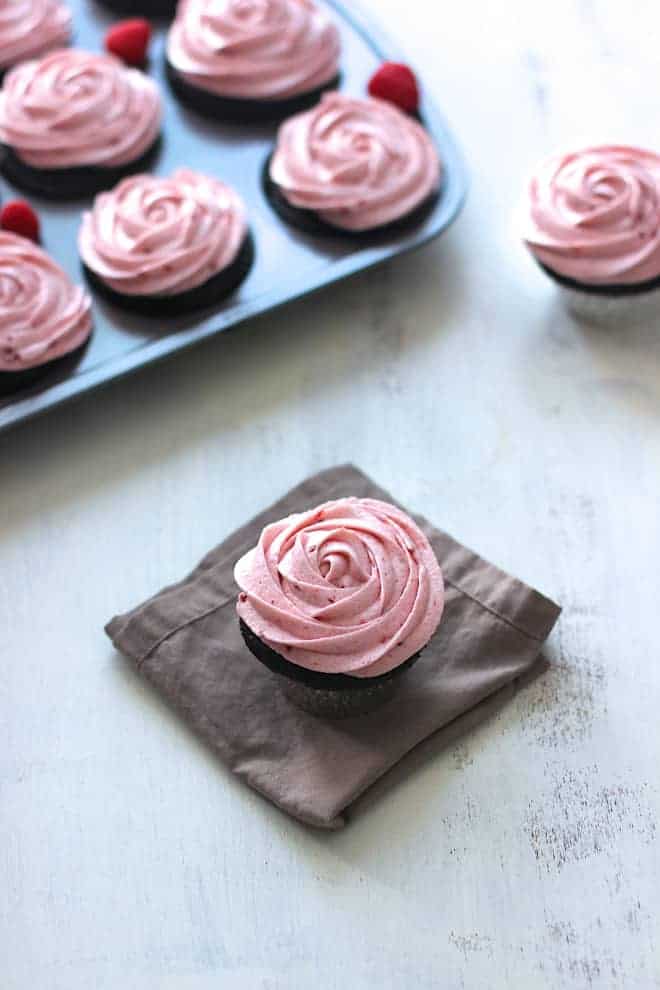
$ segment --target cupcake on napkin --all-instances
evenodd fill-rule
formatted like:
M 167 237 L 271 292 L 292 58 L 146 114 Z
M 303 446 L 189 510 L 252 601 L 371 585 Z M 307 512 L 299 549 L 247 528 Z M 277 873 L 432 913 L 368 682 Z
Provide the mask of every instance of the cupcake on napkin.
M 180 97 L 195 109 L 217 118 L 245 123 L 256 120 L 278 119 L 316 102 L 323 90 L 334 87 L 338 83 L 340 46 L 339 32 L 327 13 L 312 0 L 180 0 L 176 18 L 169 32 L 167 46 L 167 71 L 173 87 Z
M 658 306 L 660 281 L 660 155 L 648 150 L 618 145 L 602 145 L 560 155 L 543 164 L 530 182 L 523 224 L 523 238 L 529 250 L 545 271 L 558 285 L 569 308 L 578 315 L 590 319 L 628 318 Z
M 265 190 L 271 204 L 285 221 L 308 232 L 366 234 L 421 220 L 436 200 L 441 183 L 442 167 L 438 153 L 429 134 L 419 122 L 389 102 L 375 98 L 360 99 L 334 92 L 325 95 L 315 108 L 287 119 L 280 128 L 275 149 L 266 166 L 264 177 Z
M 23 62 L 6 75 L 0 94 L 0 141 L 3 146 L 2 169 L 11 181 L 38 194 L 59 198 L 76 198 L 112 184 L 128 172 L 139 170 L 154 150 L 160 135 L 162 109 L 158 86 L 142 72 L 125 66 L 116 57 L 65 48 L 38 60 Z
M 317 714 L 338 718 L 370 711 L 391 698 L 404 671 L 411 666 L 437 629 L 444 609 L 444 584 L 441 568 L 425 535 L 411 518 L 393 505 L 374 499 L 342 498 L 264 527 L 257 545 L 236 562 L 234 577 L 241 591 L 236 604 L 243 638 L 255 657 L 280 676 L 282 689 L 296 705 Z

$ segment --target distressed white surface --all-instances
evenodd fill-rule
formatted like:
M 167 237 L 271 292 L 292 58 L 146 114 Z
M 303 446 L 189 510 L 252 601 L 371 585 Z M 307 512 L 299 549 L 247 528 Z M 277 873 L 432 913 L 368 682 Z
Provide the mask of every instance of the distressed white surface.
M 539 157 L 575 139 L 628 139 L 658 147 L 658 7 L 603 0 L 440 4 L 424 0 L 371 3 L 400 37 L 449 115 L 471 165 L 473 184 L 466 212 L 446 240 L 379 273 L 354 280 L 0 439 L 0 985 L 3 990 L 260 990 L 458 988 L 659 987 L 660 868 L 656 822 L 660 804 L 657 647 L 660 435 L 660 332 L 656 326 L 600 332 L 565 318 L 549 285 L 516 245 L 510 218 L 527 171 Z M 477 550 L 559 600 L 566 609 L 549 651 L 554 667 L 496 718 L 446 752 L 432 754 L 341 834 L 317 834 L 294 824 L 234 781 L 115 655 L 101 632 L 104 621 L 177 577 L 236 525 L 311 471 L 348 459 Z

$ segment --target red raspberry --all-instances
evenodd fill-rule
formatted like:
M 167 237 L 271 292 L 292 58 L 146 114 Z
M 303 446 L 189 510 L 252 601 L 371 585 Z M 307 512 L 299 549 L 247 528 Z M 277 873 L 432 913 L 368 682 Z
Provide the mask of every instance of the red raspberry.
M 40 225 L 38 216 L 30 204 L 23 200 L 14 200 L 6 203 L 0 212 L 0 228 L 19 235 L 37 242 L 39 241 Z
M 119 22 L 109 29 L 105 37 L 105 46 L 107 51 L 121 59 L 127 64 L 133 66 L 143 66 L 146 60 L 148 47 L 151 36 L 151 24 L 144 18 L 133 18 Z
M 391 62 L 384 62 L 369 80 L 368 90 L 370 95 L 393 103 L 406 112 L 415 113 L 418 109 L 420 101 L 420 94 L 416 77 L 410 68 L 404 64 Z

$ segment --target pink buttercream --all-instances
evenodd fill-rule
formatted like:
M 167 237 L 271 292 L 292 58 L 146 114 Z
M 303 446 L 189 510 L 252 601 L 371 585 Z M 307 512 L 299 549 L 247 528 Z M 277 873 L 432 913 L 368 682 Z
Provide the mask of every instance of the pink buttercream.
M 53 49 L 62 47 L 68 43 L 71 31 L 71 14 L 67 6 L 59 0 L 1 0 L 0 5 L 0 71 L 25 59 L 38 57 Z
M 88 53 L 71 48 L 52 53 L 41 60 L 22 63 L 9 72 L 0 93 L 0 139 L 27 165 L 42 169 L 63 169 L 80 166 L 118 167 L 139 159 L 154 143 L 159 133 L 161 120 L 161 100 L 156 84 L 141 71 L 127 68 L 113 56 Z
M 84 214 L 79 236 L 79 249 L 84 263 L 113 290 L 126 295 L 171 296 L 190 290 L 204 283 L 231 264 L 237 256 L 247 232 L 244 206 L 238 194 L 219 180 L 181 168 L 170 179 L 147 175 L 132 176 L 119 183 L 114 190 L 97 195 L 92 211 Z
M 441 569 L 428 540 L 412 519 L 392 505 L 373 499 L 344 498 L 269 525 L 263 530 L 258 544 L 236 563 L 234 577 L 241 590 L 237 605 L 238 615 L 267 645 L 293 663 L 310 670 L 361 677 L 375 677 L 397 667 L 425 646 L 438 627 L 444 607 L 444 587 Z
M 63 356 L 81 346 L 90 334 L 92 327 L 90 299 L 80 287 L 74 285 L 62 269 L 38 246 L 25 238 L 6 232 L 0 232 L 0 371 L 16 372 L 40 365 Z
M 585 284 L 633 284 L 646 282 L 660 276 L 660 156 L 652 152 L 625 146 L 607 145 L 590 148 L 556 157 L 547 162 L 532 179 L 529 189 L 529 202 L 524 230 L 525 243 L 536 258 L 554 272 Z
M 317 212 L 323 220 L 336 227 L 356 231 L 372 229 L 387 224 L 412 212 L 439 187 L 442 166 L 434 145 L 425 129 L 416 121 L 393 105 L 378 99 L 357 99 L 338 93 L 325 94 L 315 109 L 293 116 L 281 126 L 270 167 L 271 178 L 291 205 Z
M 283 99 L 313 90 L 327 83 L 337 75 L 340 44 L 338 31 L 325 12 L 310 0 L 181 0 L 177 16 L 169 32 L 167 54 L 170 64 L 191 85 L 225 97 L 258 100 Z

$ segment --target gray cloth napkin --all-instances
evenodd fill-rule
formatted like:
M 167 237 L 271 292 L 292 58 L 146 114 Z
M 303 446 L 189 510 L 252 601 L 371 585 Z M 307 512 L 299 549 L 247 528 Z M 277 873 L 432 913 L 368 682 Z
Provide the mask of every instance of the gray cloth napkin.
M 253 545 L 265 524 L 328 500 L 351 495 L 395 501 L 355 467 L 346 464 L 309 478 L 210 552 L 190 575 L 126 614 L 112 619 L 105 629 L 117 649 L 126 655 L 218 754 L 231 770 L 279 807 L 305 823 L 326 828 L 341 828 L 354 801 L 417 745 L 429 737 L 454 739 L 459 716 L 486 717 L 488 707 L 479 703 L 507 687 L 513 693 L 515 680 L 530 672 L 561 611 L 557 605 L 485 561 L 422 518 L 414 517 L 431 541 L 443 569 L 446 583 L 446 606 L 441 626 L 415 666 L 403 677 L 396 698 L 373 714 L 337 721 L 325 721 L 293 707 L 277 688 L 278 678 L 253 658 L 242 641 L 235 612 L 234 562 Z

